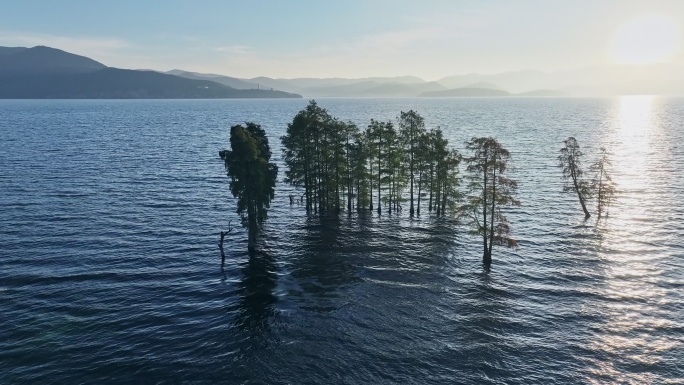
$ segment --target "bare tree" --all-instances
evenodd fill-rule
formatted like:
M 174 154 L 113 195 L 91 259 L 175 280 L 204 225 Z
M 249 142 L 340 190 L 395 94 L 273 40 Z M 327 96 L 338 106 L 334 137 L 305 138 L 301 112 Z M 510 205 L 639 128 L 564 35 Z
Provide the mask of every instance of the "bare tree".
M 586 207 L 586 201 L 591 195 L 591 187 L 587 181 L 583 177 L 584 173 L 581 167 L 581 159 L 583 154 L 577 141 L 574 137 L 570 137 L 563 142 L 565 146 L 560 151 L 561 154 L 558 158 L 559 162 L 559 166 L 562 170 L 563 176 L 566 180 L 564 187 L 564 192 L 573 191 L 577 193 L 581 206 L 585 214 L 585 218 L 589 218 L 591 215 Z
M 607 170 L 612 165 L 605 147 L 600 147 L 600 158 L 590 166 L 590 170 L 594 172 L 595 174 L 591 182 L 591 190 L 595 195 L 597 202 L 597 207 L 598 217 L 600 218 L 605 210 L 607 216 L 607 210 L 614 198 L 616 191 L 616 186 Z

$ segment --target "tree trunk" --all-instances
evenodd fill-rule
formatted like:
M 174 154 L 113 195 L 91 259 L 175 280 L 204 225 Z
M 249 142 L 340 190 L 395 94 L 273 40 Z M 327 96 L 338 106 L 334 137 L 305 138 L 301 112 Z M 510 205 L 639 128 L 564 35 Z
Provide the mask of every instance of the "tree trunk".
M 258 226 L 256 216 L 256 208 L 254 202 L 250 198 L 250 202 L 248 204 L 248 251 L 250 255 L 255 252 L 256 234 L 257 234 Z
M 378 162 L 378 194 L 377 213 L 380 214 L 381 214 L 381 169 L 380 162 Z
M 433 183 L 434 177 L 434 173 L 433 166 L 431 163 L 430 168 L 430 179 L 429 190 L 430 194 L 429 199 L 429 206 L 428 208 L 430 213 L 432 212 L 433 208 L 433 201 L 434 181 Z
M 490 235 L 489 244 L 489 258 L 491 262 L 491 255 L 493 243 L 494 235 L 495 210 L 496 198 L 496 167 L 493 168 L 492 183 L 492 194 L 491 211 L 490 230 L 489 237 Z
M 603 210 L 602 203 L 603 199 L 602 182 L 603 168 L 601 167 L 598 186 L 597 203 L 597 207 L 598 217 L 600 218 L 602 214 L 602 208 Z
M 220 234 L 220 239 L 219 246 L 221 254 L 222 259 L 221 262 L 221 268 L 223 268 L 225 261 L 225 257 L 223 245 L 225 236 L 228 232 L 225 232 L 221 231 Z
M 308 171 L 308 167 L 305 171 L 304 180 L 305 178 L 305 186 L 306 206 L 306 211 L 308 214 L 311 210 L 311 189 Z
M 487 223 L 487 207 L 488 209 L 487 200 L 487 169 L 486 164 L 483 168 L 484 181 L 482 189 L 483 199 L 483 235 L 483 245 L 484 249 L 483 258 L 483 263 L 486 267 L 491 265 L 491 254 L 488 247 L 488 243 L 487 232 L 488 228 Z
M 486 267 L 490 267 L 492 262 L 492 258 L 491 254 L 492 253 L 487 250 L 486 241 L 485 244 L 485 250 L 483 256 L 483 265 Z
M 422 188 L 422 171 L 419 171 L 418 189 L 417 202 L 416 212 L 417 216 L 420 216 L 421 195 Z
M 446 215 L 447 200 L 448 194 L 446 175 L 443 183 L 442 192 L 442 205 L 441 203 L 442 209 L 442 216 Z
M 373 212 L 374 207 L 373 206 L 373 197 L 372 193 L 374 188 L 373 183 L 373 178 L 374 174 L 373 167 L 374 162 L 372 158 L 369 163 L 370 165 L 370 176 L 369 180 L 370 184 L 370 191 L 369 210 Z
M 582 208 L 585 214 L 585 219 L 587 219 L 591 217 L 591 215 L 587 209 L 584 200 L 584 198 L 580 191 L 577 183 L 575 179 L 573 179 L 576 191 L 577 191 L 578 197 Z
M 585 205 L 584 198 L 580 190 L 579 185 L 577 180 L 577 176 L 575 170 L 575 166 L 573 158 L 572 160 L 571 158 L 570 163 L 571 175 L 573 182 L 574 187 L 576 191 L 582 208 L 585 214 L 585 219 L 587 219 L 591 216 Z
M 414 174 L 413 153 L 413 143 L 411 143 L 410 167 L 410 217 L 414 217 L 414 194 L 413 196 L 414 190 Z

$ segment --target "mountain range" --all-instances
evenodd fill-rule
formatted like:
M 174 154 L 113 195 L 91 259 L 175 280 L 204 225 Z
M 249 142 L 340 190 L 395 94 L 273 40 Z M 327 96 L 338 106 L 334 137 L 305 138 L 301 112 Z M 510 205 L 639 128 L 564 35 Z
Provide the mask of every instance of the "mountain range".
M 168 72 L 179 76 L 197 79 L 209 79 L 238 88 L 258 88 L 275 89 L 300 94 L 308 98 L 317 97 L 493 97 L 497 96 L 536 97 L 565 96 L 601 96 L 635 94 L 684 95 L 684 70 L 675 65 L 656 64 L 641 66 L 611 66 L 547 72 L 534 70 L 513 71 L 495 74 L 471 74 L 451 76 L 428 82 L 414 76 L 359 78 L 355 79 L 337 78 L 307 78 L 277 79 L 266 77 L 260 77 L 244 79 L 212 74 L 203 74 L 177 70 Z
M 414 76 L 354 78 L 299 78 L 285 79 L 264 77 L 240 78 L 217 74 L 199 73 L 177 69 L 165 72 L 150 70 L 137 70 L 112 68 L 86 57 L 43 46 L 31 47 L 0 47 L 0 98 L 263 98 L 320 97 L 483 97 L 596 96 L 630 94 L 684 95 L 684 71 L 673 65 L 660 64 L 644 66 L 611 66 L 547 72 L 534 70 L 513 71 L 495 74 L 468 74 L 445 77 L 434 81 L 427 81 Z
M 124 99 L 133 98 L 139 99 L 154 98 L 170 99 L 183 98 L 294 98 L 302 96 L 282 91 L 258 89 L 240 89 L 207 79 L 194 79 L 151 71 L 142 71 L 109 67 L 92 59 L 49 47 L 37 46 L 32 48 L 18 47 L 0 47 L 0 98 L 25 99 L 38 99 L 51 98 L 60 99 L 83 98 L 97 98 L 101 99 L 116 98 Z

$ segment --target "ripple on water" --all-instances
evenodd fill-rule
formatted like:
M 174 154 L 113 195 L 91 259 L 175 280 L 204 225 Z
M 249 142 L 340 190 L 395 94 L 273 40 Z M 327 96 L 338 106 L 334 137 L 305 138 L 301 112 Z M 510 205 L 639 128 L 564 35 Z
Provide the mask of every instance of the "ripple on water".
M 402 110 L 415 109 L 425 117 L 428 127 L 440 126 L 457 149 L 471 136 L 494 135 L 512 152 L 523 205 L 508 212 L 521 248 L 497 251 L 491 272 L 481 270 L 478 242 L 453 220 L 437 219 L 425 212 L 417 219 L 364 212 L 319 218 L 307 215 L 299 205 L 289 206 L 289 194 L 300 194 L 281 182 L 260 241 L 261 253 L 247 257 L 244 231 L 238 226 L 224 171 L 216 153 L 228 145 L 229 125 L 252 119 L 262 124 L 270 137 L 275 160 L 284 172 L 278 139 L 305 100 L 154 101 L 0 101 L 0 262 L 0 382 L 16 384 L 85 382 L 391 383 L 463 383 L 520 384 L 543 383 L 683 383 L 684 324 L 682 228 L 684 198 L 677 182 L 684 176 L 679 164 L 683 159 L 684 100 L 649 98 L 607 99 L 479 98 L 475 99 L 327 99 L 319 102 L 335 116 L 366 126 L 370 118 L 393 119 Z M 584 221 L 574 195 L 563 193 L 555 158 L 562 139 L 575 135 L 589 159 L 603 146 L 613 152 L 613 175 L 620 193 L 607 218 Z M 218 234 L 232 218 L 235 229 L 227 235 L 228 255 L 224 272 L 219 269 Z

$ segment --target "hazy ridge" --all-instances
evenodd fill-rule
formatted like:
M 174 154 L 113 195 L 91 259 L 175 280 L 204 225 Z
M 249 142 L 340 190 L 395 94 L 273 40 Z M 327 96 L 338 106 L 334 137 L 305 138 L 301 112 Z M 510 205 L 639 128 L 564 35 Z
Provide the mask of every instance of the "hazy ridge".
M 166 99 L 189 98 L 267 98 L 302 97 L 298 95 L 282 91 L 250 89 L 238 89 L 206 78 L 198 77 L 194 79 L 156 72 L 113 68 L 86 57 L 43 46 L 30 48 L 16 47 L 0 47 L 0 98 L 9 99 L 63 99 L 156 98 Z
M 677 71 L 665 64 L 642 66 L 607 66 L 549 72 L 530 70 L 513 71 L 495 74 L 470 74 L 449 76 L 431 82 L 414 76 L 352 78 L 297 78 L 287 79 L 266 77 L 240 78 L 217 74 L 198 73 L 179 69 L 167 71 L 116 69 L 86 57 L 43 46 L 31 47 L 0 47 L 0 98 L 212 98 L 353 97 L 503 97 L 596 96 L 637 94 L 684 95 L 684 71 Z M 680 74 L 673 78 L 672 73 Z

